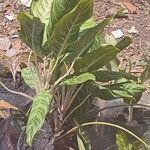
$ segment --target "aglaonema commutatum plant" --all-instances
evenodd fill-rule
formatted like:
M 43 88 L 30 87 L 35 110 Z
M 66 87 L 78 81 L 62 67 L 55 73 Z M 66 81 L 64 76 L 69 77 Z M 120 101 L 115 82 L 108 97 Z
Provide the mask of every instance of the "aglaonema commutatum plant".
M 25 43 L 30 47 L 31 51 L 26 68 L 21 71 L 26 83 L 28 83 L 31 87 L 36 89 L 36 94 L 33 98 L 33 103 L 29 113 L 29 116 L 26 128 L 27 142 L 31 146 L 34 137 L 37 132 L 42 126 L 48 112 L 53 114 L 53 120 L 55 123 L 55 133 L 61 132 L 65 123 L 69 118 L 73 123 L 73 118 L 78 119 L 80 118 L 82 121 L 87 102 L 91 102 L 96 96 L 107 100 L 111 100 L 115 98 L 122 97 L 127 100 L 136 101 L 136 96 L 143 92 L 143 86 L 136 83 L 136 79 L 134 76 L 127 74 L 108 70 L 104 67 L 109 61 L 114 59 L 118 53 L 130 44 L 132 40 L 128 37 L 125 37 L 118 43 L 115 46 L 111 45 L 101 45 L 99 39 L 104 27 L 109 24 L 113 17 L 107 18 L 101 22 L 96 24 L 92 19 L 93 9 L 93 0 L 72 0 L 74 1 L 66 0 L 33 0 L 30 8 L 30 12 L 21 12 L 18 17 L 21 25 L 20 37 L 24 43 Z M 123 81 L 117 80 L 122 78 L 126 78 L 128 80 L 121 82 Z M 35 57 L 36 61 L 32 62 L 30 57 Z M 115 80 L 120 81 L 119 83 L 112 82 Z M 82 116 L 80 115 L 82 110 Z

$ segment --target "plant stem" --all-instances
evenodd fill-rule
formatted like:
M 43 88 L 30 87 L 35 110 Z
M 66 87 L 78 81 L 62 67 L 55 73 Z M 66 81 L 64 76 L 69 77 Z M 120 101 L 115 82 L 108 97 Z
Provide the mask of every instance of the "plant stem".
M 33 100 L 33 97 L 30 96 L 24 93 L 20 92 L 14 91 L 8 88 L 1 82 L 0 83 L 0 84 L 4 89 L 13 94 L 16 94 L 27 98 Z
M 38 60 L 37 62 L 38 59 L 36 54 L 34 54 L 36 59 L 35 63 L 36 61 L 36 72 L 38 77 L 38 81 L 37 81 L 39 86 L 39 90 L 43 89 L 42 88 L 42 81 L 39 69 L 38 64 Z
M 73 61 L 70 67 L 67 72 L 54 83 L 55 86 L 59 84 L 65 77 L 69 75 L 74 65 L 75 61 Z
M 78 93 L 82 88 L 83 85 L 81 85 L 73 95 L 70 99 L 66 99 L 68 100 L 66 104 L 65 106 L 64 104 L 64 108 L 65 108 L 63 112 L 64 116 L 68 110 L 76 97 Z
M 28 66 L 31 71 L 33 80 L 34 82 L 34 84 L 35 88 L 37 94 L 39 90 L 39 89 L 36 79 L 34 72 L 34 69 L 32 68 L 31 61 L 32 51 L 31 51 L 28 58 Z
M 55 70 L 59 61 L 59 60 L 58 56 L 53 67 L 52 66 L 52 70 L 50 72 L 51 67 L 49 68 L 48 77 L 46 83 L 44 87 L 44 89 L 47 89 L 49 85 L 49 81 L 50 82 L 53 75 L 53 73 Z
M 89 94 L 80 104 L 76 107 L 64 118 L 62 123 L 61 126 L 63 126 L 63 125 L 70 116 L 72 114 L 80 107 L 81 107 L 90 96 Z
M 128 108 L 129 114 L 128 122 L 129 121 L 130 123 L 133 119 L 133 105 L 131 103 Z
M 82 127 L 94 125 L 102 125 L 111 126 L 122 130 L 126 132 L 137 139 L 138 140 L 143 144 L 149 149 L 150 147 L 150 145 L 149 145 L 143 140 L 139 137 L 127 129 L 118 125 L 112 123 L 104 122 L 87 122 L 89 123 L 84 123 L 80 125 L 76 126 L 75 127 L 71 129 L 67 132 L 61 136 L 57 138 L 56 137 L 56 141 L 57 141 L 66 136 L 78 130 L 80 126 L 81 127 Z

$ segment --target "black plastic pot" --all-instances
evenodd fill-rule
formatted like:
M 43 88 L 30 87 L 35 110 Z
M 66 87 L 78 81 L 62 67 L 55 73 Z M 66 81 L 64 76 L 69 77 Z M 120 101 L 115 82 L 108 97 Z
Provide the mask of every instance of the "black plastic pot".
M 25 130 L 21 133 L 19 138 L 17 146 L 17 150 L 54 150 L 54 146 L 52 141 L 51 141 L 53 134 L 52 127 L 51 129 L 50 122 L 47 120 L 46 120 L 42 128 L 35 137 L 32 144 L 32 148 L 31 146 L 30 148 L 26 142 L 26 137 Z
M 89 132 L 90 141 L 91 141 L 92 150 L 116 150 L 117 148 L 116 142 L 116 138 L 117 128 L 115 128 L 110 126 L 106 126 L 102 125 L 104 126 L 94 126 L 90 128 L 89 128 L 88 132 Z M 145 132 L 147 132 L 150 126 L 149 122 L 147 121 L 142 121 L 142 119 L 140 123 L 139 122 L 135 120 L 130 123 L 127 122 L 127 119 L 125 123 L 125 118 L 121 120 L 117 120 L 117 119 L 112 117 L 112 113 L 111 116 L 107 115 L 106 114 L 104 118 L 99 117 L 98 120 L 98 121 L 102 121 L 112 123 L 123 127 L 129 130 L 135 134 L 136 135 L 142 138 Z M 142 109 L 143 109 L 143 113 L 145 110 L 145 108 L 141 108 L 140 109 L 139 107 L 140 113 Z M 130 139 L 135 139 L 131 136 L 129 136 Z M 144 116 L 141 115 L 141 120 Z M 136 113 L 138 113 L 137 110 Z M 133 116 L 135 116 L 134 114 Z
M 0 122 L 0 150 L 13 150 L 13 147 L 10 136 L 10 128 L 11 122 L 10 111 L 8 110 L 6 110 L 6 113 L 7 115 L 5 119 L 2 119 L 1 117 Z

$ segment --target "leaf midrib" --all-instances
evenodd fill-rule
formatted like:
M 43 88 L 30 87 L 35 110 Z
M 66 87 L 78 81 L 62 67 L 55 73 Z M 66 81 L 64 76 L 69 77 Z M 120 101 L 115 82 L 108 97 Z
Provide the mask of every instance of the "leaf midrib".
M 94 61 L 87 67 L 83 70 L 87 69 L 85 70 L 87 70 L 98 61 L 104 57 L 105 57 L 110 53 L 114 53 L 116 49 L 111 52 L 108 52 L 100 57 L 99 57 Z
M 58 54 L 58 58 L 60 56 L 63 51 L 65 47 L 65 43 L 66 44 L 68 39 L 69 39 L 70 34 L 74 26 L 76 21 L 77 21 L 78 18 L 82 11 L 80 11 L 80 13 L 78 13 L 74 20 L 70 29 L 66 37 L 65 41 L 64 41 L 59 53 Z

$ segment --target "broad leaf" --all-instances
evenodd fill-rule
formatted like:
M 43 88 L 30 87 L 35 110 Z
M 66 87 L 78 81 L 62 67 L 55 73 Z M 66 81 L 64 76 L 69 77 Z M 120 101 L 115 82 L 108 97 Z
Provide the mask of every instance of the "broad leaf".
M 86 150 L 86 149 L 82 140 L 82 139 L 78 133 L 77 135 L 77 141 L 79 150 Z
M 103 98 L 101 99 L 108 100 L 112 100 L 118 98 L 123 98 L 124 100 L 125 101 L 129 103 L 131 102 L 135 103 L 139 101 L 143 92 L 144 92 L 145 88 L 140 84 L 138 84 L 134 82 L 128 81 L 129 82 L 115 83 L 110 85 L 106 85 L 102 86 L 101 85 L 97 83 L 92 83 L 94 84 L 87 85 L 88 90 L 96 97 Z
M 109 44 L 115 46 L 117 43 L 117 41 L 113 35 L 109 35 L 107 33 L 104 38 L 107 44 Z
M 107 82 L 113 80 L 117 80 L 122 78 L 131 79 L 137 81 L 137 77 L 134 76 L 130 74 L 122 72 L 119 72 L 107 70 L 102 69 L 94 72 L 92 73 L 95 75 L 96 79 L 96 81 L 101 82 Z
M 86 30 L 79 39 L 79 40 L 76 44 L 76 46 L 74 50 L 73 48 L 72 54 L 74 58 L 78 57 L 84 53 L 86 51 L 87 51 L 90 46 L 94 41 L 97 34 L 102 32 L 104 28 L 108 25 L 112 18 L 108 18 L 102 21 L 102 22 L 95 26 Z
M 65 80 L 63 81 L 61 81 L 63 82 L 59 84 L 63 85 L 76 85 L 81 84 L 90 80 L 96 81 L 95 80 L 95 76 L 93 74 L 89 73 L 83 73 L 83 74 L 76 76 L 73 77 Z
M 116 56 L 116 58 L 110 61 L 106 66 L 107 69 L 111 71 L 115 71 L 119 72 L 119 66 L 120 62 L 118 58 Z
M 32 0 L 32 3 L 30 8 L 30 12 L 32 16 L 37 17 L 41 20 L 42 23 L 47 24 L 48 24 L 50 17 L 51 6 L 52 0 Z
M 73 11 L 70 13 L 65 15 L 58 23 L 55 27 L 53 33 L 44 46 L 45 51 L 45 54 L 50 54 L 48 53 L 54 52 L 54 54 L 58 57 L 67 49 L 69 45 L 73 43 L 73 42 L 77 40 L 79 31 L 80 30 L 80 26 L 88 19 L 92 16 L 93 4 L 92 0 L 80 0 L 80 1 Z
M 129 142 L 127 135 L 120 131 L 120 132 L 116 134 L 116 142 L 118 149 L 119 150 L 132 150 L 133 149 L 133 145 Z
M 26 13 L 20 13 L 18 16 L 18 20 L 19 20 L 21 25 L 21 29 L 20 34 L 19 32 L 20 37 L 25 44 L 27 44 L 31 49 L 32 47 L 32 33 L 33 21 L 33 17 L 30 15 Z
M 144 71 L 143 72 L 140 77 L 141 81 L 144 82 L 150 79 L 150 58 L 147 62 L 147 64 Z
M 34 78 L 37 82 L 38 78 L 37 74 L 34 69 L 33 73 L 29 68 L 24 68 L 22 69 L 21 70 L 21 74 L 26 84 L 32 88 L 35 88 L 35 84 L 33 79 L 33 75 L 34 73 Z
M 52 101 L 53 96 L 48 92 L 44 90 L 43 90 L 40 92 L 36 95 L 35 95 L 31 110 L 29 116 L 26 129 L 27 138 L 27 142 L 31 147 L 33 139 L 35 135 L 39 130 L 42 126 L 45 120 L 46 114 L 48 113 L 50 105 Z
M 80 128 L 79 124 L 77 123 L 76 123 L 79 128 L 77 135 L 77 139 L 78 147 L 79 150 L 91 150 L 91 146 L 89 138 L 87 133 L 84 129 Z
M 52 30 L 53 32 L 54 27 L 60 20 L 64 15 L 68 13 L 77 5 L 80 0 L 71 0 L 73 1 L 67 0 L 60 0 L 62 1 L 58 0 L 53 0 L 52 5 L 50 16 L 51 20 L 50 18 L 48 33 L 48 35 L 49 33 L 48 38 L 50 34 L 51 35 Z
M 129 46 L 132 42 L 131 38 L 129 37 L 124 37 L 122 40 L 115 45 L 118 49 L 122 50 Z
M 47 40 L 47 34 L 48 26 L 50 19 L 50 15 L 52 0 L 33 0 L 30 8 L 30 12 L 34 17 L 38 17 L 45 26 L 43 39 L 41 37 L 42 43 L 45 43 Z
M 81 26 L 80 31 L 81 32 L 85 30 L 93 27 L 96 26 L 96 22 L 92 19 L 94 18 L 91 18 L 89 19 Z
M 116 57 L 116 55 L 119 51 L 116 47 L 109 45 L 107 46 L 102 46 L 100 47 L 96 50 L 86 54 L 84 57 L 82 57 L 76 61 L 75 65 L 75 69 L 76 71 L 85 72 L 90 71 L 94 71 L 102 67 L 108 63 L 108 62 Z
M 34 18 L 31 16 L 27 14 L 23 13 L 22 13 L 18 15 L 18 18 L 21 24 L 21 28 L 20 35 L 21 38 L 32 50 L 38 54 L 39 54 L 43 53 L 41 52 L 41 48 L 43 40 L 44 26 L 44 24 L 39 20 L 41 19 L 35 18 Z
M 44 24 L 42 24 L 40 20 L 37 18 L 33 18 L 33 22 L 32 33 L 32 50 L 38 54 L 42 54 L 42 53 L 41 50 L 42 52 L 41 48 L 43 41 L 44 26 Z
M 112 93 L 118 97 L 125 99 L 123 100 L 130 103 L 131 101 L 135 103 L 139 101 L 142 95 L 142 94 L 145 90 L 146 89 L 142 86 L 144 85 L 138 84 L 135 82 L 128 81 L 126 82 L 118 83 L 106 86 L 105 87 L 109 89 Z
M 111 92 L 113 91 L 111 91 L 105 87 L 104 87 L 99 84 L 94 83 L 92 84 L 87 85 L 87 88 L 89 92 L 94 96 L 92 97 L 96 97 L 106 100 L 112 100 L 117 98 L 117 96 L 116 96 Z

